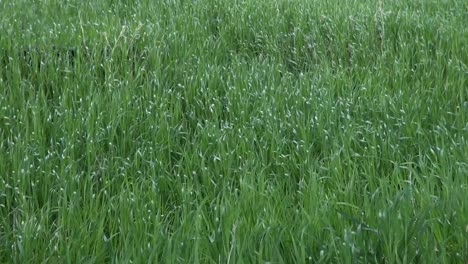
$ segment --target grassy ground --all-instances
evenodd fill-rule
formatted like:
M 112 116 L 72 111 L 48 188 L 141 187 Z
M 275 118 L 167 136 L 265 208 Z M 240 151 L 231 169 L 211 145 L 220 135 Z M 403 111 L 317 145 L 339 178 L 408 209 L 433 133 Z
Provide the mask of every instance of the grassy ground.
M 0 1 L 0 116 L 0 263 L 427 263 L 468 263 L 468 32 L 466 28 L 468 5 L 464 0 L 323 1 L 177 0 L 155 1 L 4 1 Z

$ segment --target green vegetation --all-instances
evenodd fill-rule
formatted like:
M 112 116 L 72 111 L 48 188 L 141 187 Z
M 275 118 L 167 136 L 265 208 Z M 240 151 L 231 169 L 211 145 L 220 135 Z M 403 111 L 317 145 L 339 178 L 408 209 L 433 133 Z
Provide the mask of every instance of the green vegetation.
M 0 263 L 467 263 L 468 257 L 468 2 L 462 0 L 322 1 L 253 0 L 59 1 L 0 0 L 0 205 Z

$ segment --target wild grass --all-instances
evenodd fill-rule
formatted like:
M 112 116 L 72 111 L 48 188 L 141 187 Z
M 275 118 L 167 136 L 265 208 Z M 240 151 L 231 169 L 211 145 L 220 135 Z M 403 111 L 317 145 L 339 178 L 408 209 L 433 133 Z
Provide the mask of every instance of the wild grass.
M 468 61 L 467 2 L 459 0 L 381 1 L 234 1 L 228 0 L 186 1 L 6 1 L 1 1 L 0 33 L 0 263 L 464 263 L 468 262 L 468 119 Z

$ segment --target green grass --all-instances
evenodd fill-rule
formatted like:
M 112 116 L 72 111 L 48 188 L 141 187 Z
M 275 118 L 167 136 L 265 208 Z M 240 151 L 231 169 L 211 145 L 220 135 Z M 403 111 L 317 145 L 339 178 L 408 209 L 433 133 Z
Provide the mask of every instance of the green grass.
M 44 1 L 1 0 L 0 33 L 0 263 L 466 263 L 468 259 L 468 61 L 468 2 L 460 0 L 326 1 L 209 0 L 205 1 Z

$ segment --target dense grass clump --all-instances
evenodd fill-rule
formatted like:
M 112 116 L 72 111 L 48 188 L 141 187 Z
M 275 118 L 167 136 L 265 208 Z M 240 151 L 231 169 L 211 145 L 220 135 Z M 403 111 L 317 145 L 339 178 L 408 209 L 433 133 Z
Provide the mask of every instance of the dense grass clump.
M 270 1 L 230 0 L 184 1 L 180 0 L 134 1 L 0 1 L 0 30 L 0 263 L 464 263 L 468 262 L 468 59 L 467 2 L 462 0 L 388 1 Z

